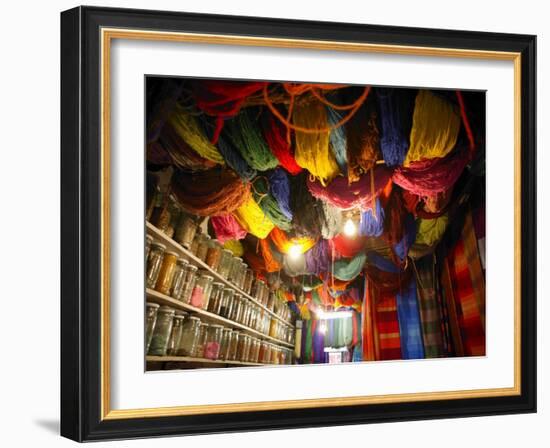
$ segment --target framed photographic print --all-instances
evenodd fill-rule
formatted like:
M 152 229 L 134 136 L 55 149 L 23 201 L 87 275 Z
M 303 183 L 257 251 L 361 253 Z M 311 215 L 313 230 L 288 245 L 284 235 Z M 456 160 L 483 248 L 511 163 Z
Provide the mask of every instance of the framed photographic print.
M 532 412 L 536 412 L 536 267 L 535 36 L 101 8 L 81 7 L 61 13 L 62 328 L 61 435 L 80 441 Z

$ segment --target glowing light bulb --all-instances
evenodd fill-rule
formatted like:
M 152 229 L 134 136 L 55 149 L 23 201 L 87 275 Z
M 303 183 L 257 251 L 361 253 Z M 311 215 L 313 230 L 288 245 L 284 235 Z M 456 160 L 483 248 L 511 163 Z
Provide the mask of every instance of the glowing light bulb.
M 354 222 L 350 219 L 348 219 L 345 223 L 343 230 L 343 233 L 348 237 L 354 237 L 357 233 L 357 227 Z
M 291 245 L 288 251 L 288 255 L 291 259 L 295 259 L 299 258 L 302 253 L 300 245 L 296 244 L 292 244 L 294 245 Z

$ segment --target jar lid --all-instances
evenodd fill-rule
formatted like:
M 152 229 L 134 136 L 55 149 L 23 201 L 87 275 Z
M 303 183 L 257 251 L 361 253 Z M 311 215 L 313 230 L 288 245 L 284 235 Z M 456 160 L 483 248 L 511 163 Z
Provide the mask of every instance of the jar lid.
M 184 311 L 178 310 L 175 312 L 175 316 L 178 317 L 184 317 L 188 315 L 190 313 L 188 313 Z
M 188 260 L 184 258 L 180 258 L 177 260 L 177 264 L 184 265 L 185 265 L 189 264 Z
M 192 272 L 196 272 L 198 269 L 198 267 L 190 264 L 188 264 L 187 268 L 191 270 Z
M 207 234 L 203 234 L 204 238 L 208 240 L 212 239 L 211 238 L 211 236 Z
M 153 241 L 153 237 L 150 235 L 146 235 L 146 241 Z
M 160 309 L 159 307 L 158 312 L 168 313 L 170 314 L 174 314 L 176 310 L 175 309 L 168 306 L 160 306 Z
M 227 253 L 232 254 L 231 250 L 225 248 L 224 247 L 223 252 Z
M 158 309 L 160 306 L 159 304 L 151 302 L 147 302 L 146 305 L 147 307 L 152 308 Z
M 200 321 L 200 318 L 196 316 L 190 316 L 189 319 L 195 321 Z
M 206 273 L 202 273 L 201 276 L 202 278 L 211 279 L 213 280 L 215 278 L 212 276 L 208 275 L 208 273 L 204 272 Z
M 153 247 L 155 247 L 160 248 L 164 250 L 166 249 L 166 245 L 163 244 L 159 242 L 154 242 L 150 245 Z
M 213 286 L 219 287 L 217 288 L 221 287 L 224 287 L 224 284 L 220 282 L 215 282 L 214 281 Z
M 166 250 L 165 255 L 172 255 L 176 257 L 178 257 L 179 254 L 177 252 L 173 251 L 167 251 Z
M 215 324 L 211 324 L 210 327 L 213 328 L 219 328 L 223 329 L 224 328 L 223 325 Z

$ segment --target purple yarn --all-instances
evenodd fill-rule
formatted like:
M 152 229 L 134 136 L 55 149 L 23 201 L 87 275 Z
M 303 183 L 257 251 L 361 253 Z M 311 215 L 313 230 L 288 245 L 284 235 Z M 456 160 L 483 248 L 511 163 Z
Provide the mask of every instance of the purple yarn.
M 293 216 L 290 206 L 290 186 L 287 172 L 281 168 L 277 168 L 267 173 L 269 188 L 271 194 L 276 201 L 279 208 L 283 215 L 291 221 Z
M 375 207 L 376 215 L 375 217 L 372 209 L 361 212 L 359 227 L 359 234 L 362 236 L 379 237 L 383 234 L 384 220 L 384 211 L 381 206 L 381 205 L 378 197 L 375 202 Z
M 399 258 L 400 260 L 404 260 L 407 256 L 409 249 L 414 242 L 416 238 L 416 224 L 414 219 L 411 214 L 407 214 L 404 224 L 404 234 L 402 239 L 399 243 L 395 244 L 393 248 L 395 253 Z
M 308 272 L 317 275 L 321 273 L 325 273 L 330 271 L 330 265 L 331 261 L 330 254 L 330 249 L 328 241 L 324 239 L 320 239 L 318 243 L 305 253 L 306 266 Z

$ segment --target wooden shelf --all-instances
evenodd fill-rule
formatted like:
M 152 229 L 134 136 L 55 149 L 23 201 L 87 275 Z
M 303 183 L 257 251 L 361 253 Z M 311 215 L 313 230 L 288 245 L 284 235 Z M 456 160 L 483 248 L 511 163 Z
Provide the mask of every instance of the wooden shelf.
M 178 309 L 195 313 L 199 315 L 206 320 L 234 328 L 239 329 L 262 339 L 270 341 L 276 344 L 290 348 L 294 348 L 293 344 L 277 339 L 241 324 L 218 315 L 185 303 L 151 289 L 146 289 L 146 297 L 152 302 L 172 307 Z
M 245 362 L 237 361 L 215 360 L 208 359 L 202 358 L 186 357 L 182 356 L 146 356 L 146 361 L 151 362 L 179 362 L 194 363 L 215 364 L 241 366 L 261 366 L 265 364 L 257 363 Z
M 160 230 L 150 223 L 146 221 L 146 229 L 149 234 L 159 240 L 169 248 L 179 253 L 191 263 L 200 268 L 207 271 L 219 282 L 221 282 L 230 287 L 263 309 L 276 319 L 289 327 L 294 328 L 294 325 L 283 319 L 271 310 L 241 289 L 226 279 L 187 249 L 165 234 Z

